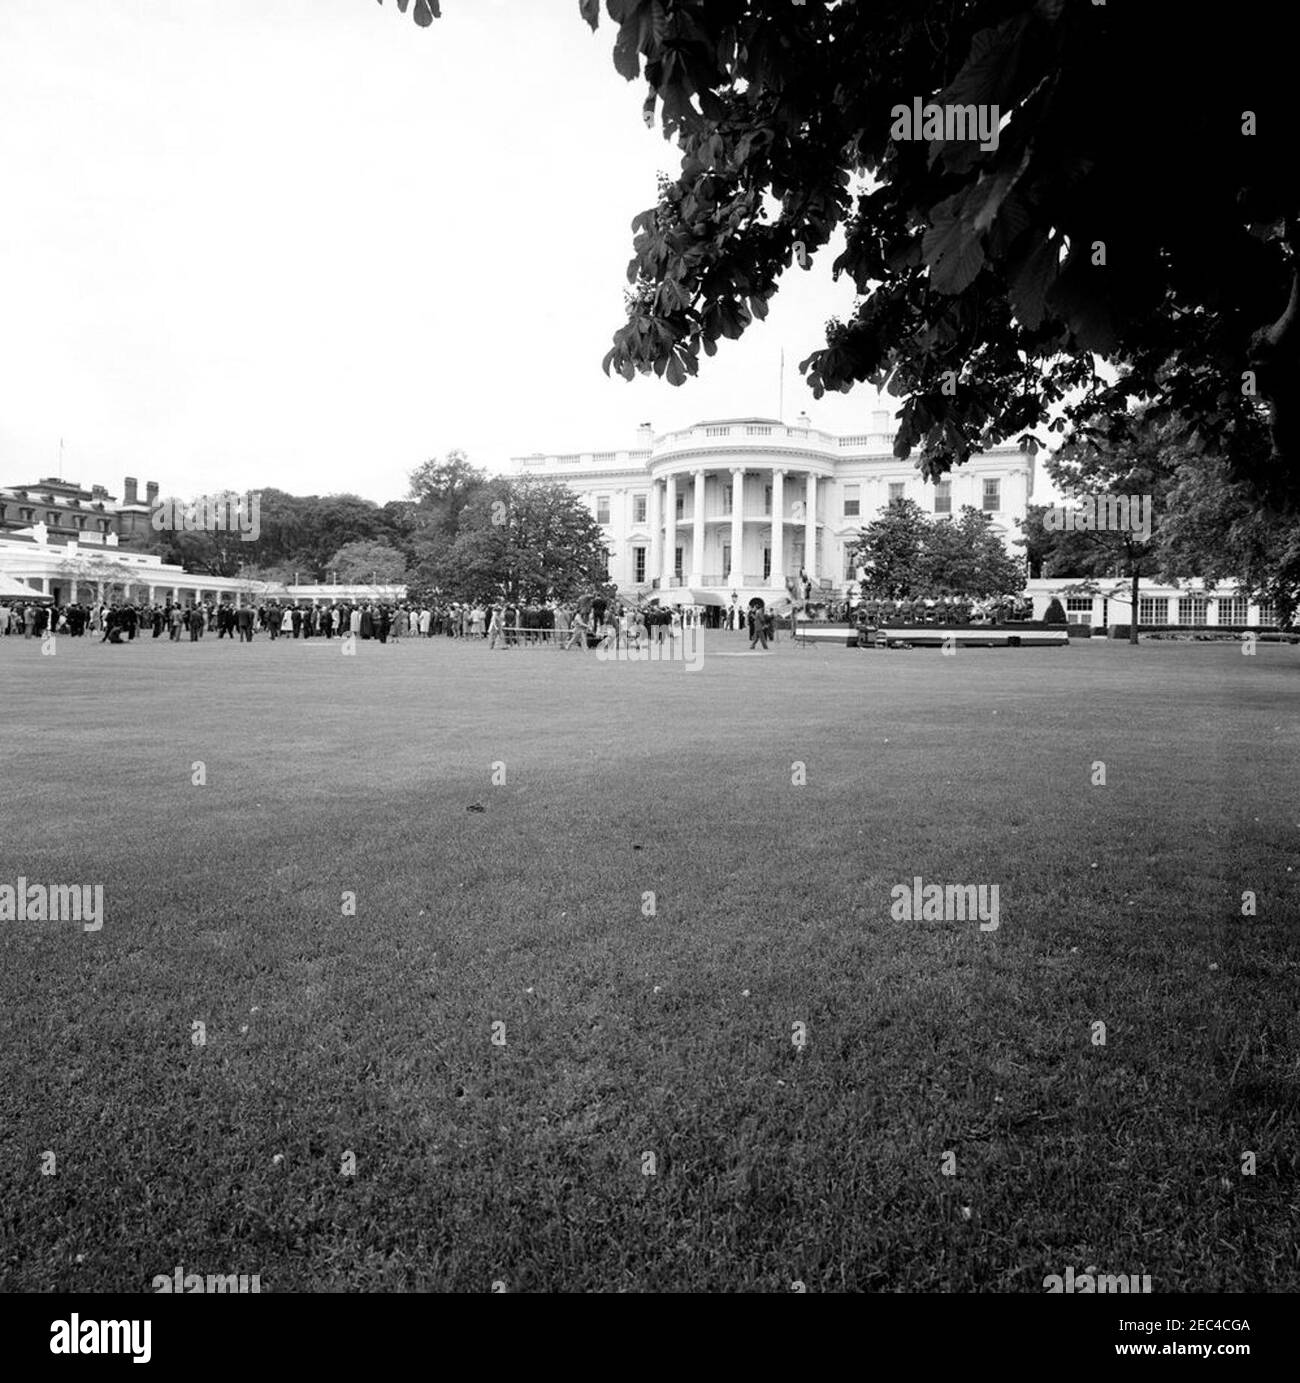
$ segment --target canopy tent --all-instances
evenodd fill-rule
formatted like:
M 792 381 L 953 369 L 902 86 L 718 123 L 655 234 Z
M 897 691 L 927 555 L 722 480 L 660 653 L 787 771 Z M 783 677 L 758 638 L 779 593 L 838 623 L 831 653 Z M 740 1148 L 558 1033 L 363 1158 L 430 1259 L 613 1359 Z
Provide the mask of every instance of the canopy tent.
M 15 579 L 0 571 L 0 601 L 22 600 L 28 602 L 51 602 L 52 597 L 36 590 Z
M 679 603 L 683 605 L 709 606 L 724 607 L 725 603 L 723 599 L 714 592 L 689 588 L 681 588 L 681 599 Z

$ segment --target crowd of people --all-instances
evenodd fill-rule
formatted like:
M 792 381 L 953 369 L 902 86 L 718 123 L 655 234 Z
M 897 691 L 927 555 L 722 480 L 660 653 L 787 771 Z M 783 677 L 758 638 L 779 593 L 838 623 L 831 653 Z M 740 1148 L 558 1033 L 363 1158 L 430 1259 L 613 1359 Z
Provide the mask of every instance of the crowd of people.
M 890 600 L 863 599 L 855 609 L 855 621 L 860 626 L 878 627 L 883 624 L 926 624 L 959 625 L 984 622 L 997 623 L 1009 620 L 1028 620 L 1032 612 L 1032 601 L 1027 597 L 980 600 L 973 601 L 963 597 L 937 596 Z
M 753 647 L 775 637 L 776 622 L 770 609 L 733 604 L 726 607 L 639 605 L 589 597 L 577 602 L 472 604 L 410 601 L 313 604 L 270 601 L 240 607 L 228 602 L 158 603 L 99 602 L 94 604 L 0 603 L 0 636 L 41 637 L 48 631 L 73 637 L 92 636 L 109 643 L 148 637 L 195 641 L 206 635 L 246 642 L 261 634 L 271 640 L 352 637 L 388 643 L 404 639 L 441 637 L 484 641 L 493 649 L 555 641 L 562 647 L 627 646 L 679 637 L 684 629 L 696 626 L 748 633 Z M 863 600 L 837 611 L 817 611 L 863 628 L 889 624 L 963 624 L 1029 618 L 1030 602 L 1022 597 L 974 602 L 963 597 L 944 596 L 898 600 Z
M 228 602 L 154 603 L 105 602 L 61 605 L 45 602 L 0 604 L 0 636 L 42 637 L 46 632 L 116 643 L 143 638 L 196 641 L 206 635 L 250 643 L 256 634 L 272 640 L 353 637 L 387 643 L 404 639 L 440 637 L 486 641 L 491 648 L 555 641 L 565 647 L 627 644 L 678 637 L 684 628 L 709 621 L 705 612 L 692 607 L 620 604 L 597 597 L 570 603 L 484 605 L 463 603 L 379 602 L 314 604 L 269 601 L 240 607 Z M 736 627 L 745 628 L 738 610 Z

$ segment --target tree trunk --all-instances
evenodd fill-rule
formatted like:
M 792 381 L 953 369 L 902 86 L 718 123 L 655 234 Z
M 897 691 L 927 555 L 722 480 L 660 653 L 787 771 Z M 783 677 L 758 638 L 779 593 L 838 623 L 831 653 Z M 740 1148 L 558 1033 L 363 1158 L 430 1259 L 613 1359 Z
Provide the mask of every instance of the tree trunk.
M 1139 626 L 1138 622 L 1139 610 L 1139 577 L 1136 567 L 1132 574 L 1131 597 L 1131 617 L 1129 643 L 1135 647 L 1139 641 Z

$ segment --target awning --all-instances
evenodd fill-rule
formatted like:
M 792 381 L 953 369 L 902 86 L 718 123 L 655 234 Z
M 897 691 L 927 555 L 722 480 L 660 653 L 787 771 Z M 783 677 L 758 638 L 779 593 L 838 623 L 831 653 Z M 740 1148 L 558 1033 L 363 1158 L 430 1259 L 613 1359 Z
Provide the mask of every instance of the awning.
M 721 597 L 712 591 L 702 590 L 691 588 L 681 588 L 681 600 L 673 602 L 688 605 L 724 607 L 725 603 Z
M 20 600 L 39 603 L 51 601 L 52 597 L 36 590 L 0 571 L 0 600 Z

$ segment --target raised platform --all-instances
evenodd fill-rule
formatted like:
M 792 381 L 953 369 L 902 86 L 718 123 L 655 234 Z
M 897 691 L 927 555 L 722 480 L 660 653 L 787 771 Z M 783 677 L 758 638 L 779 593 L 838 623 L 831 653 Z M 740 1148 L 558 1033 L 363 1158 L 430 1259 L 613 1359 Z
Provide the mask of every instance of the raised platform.
M 896 625 L 866 630 L 870 644 L 878 648 L 907 644 L 917 647 L 942 647 L 949 638 L 959 647 L 1060 647 L 1069 645 L 1068 626 L 1030 622 L 1008 625 Z M 808 623 L 798 625 L 795 638 L 800 643 L 828 643 L 840 646 L 862 646 L 855 641 L 862 630 L 849 626 Z
M 1068 626 L 1043 624 L 1038 622 L 1024 622 L 1007 625 L 889 625 L 873 631 L 876 646 L 891 646 L 904 643 L 917 647 L 941 647 L 950 639 L 959 647 L 1069 647 Z

